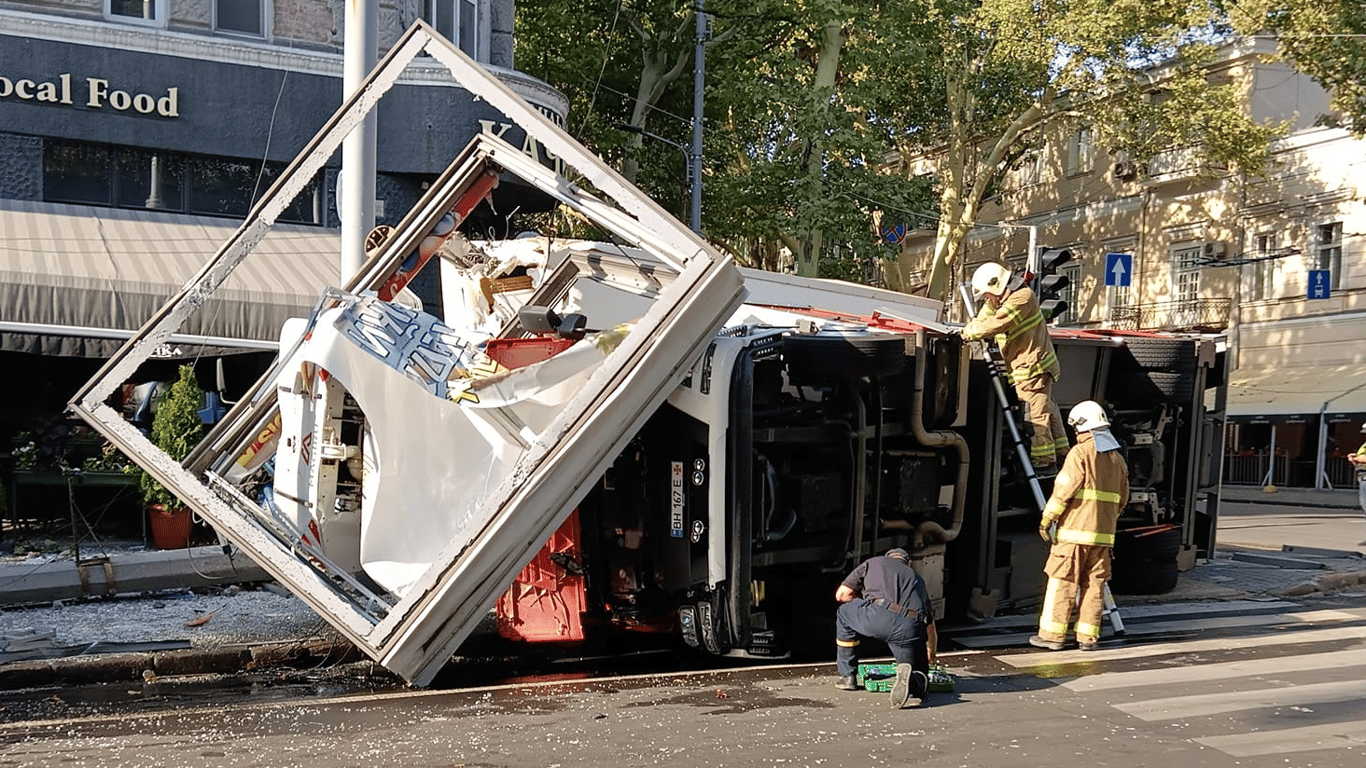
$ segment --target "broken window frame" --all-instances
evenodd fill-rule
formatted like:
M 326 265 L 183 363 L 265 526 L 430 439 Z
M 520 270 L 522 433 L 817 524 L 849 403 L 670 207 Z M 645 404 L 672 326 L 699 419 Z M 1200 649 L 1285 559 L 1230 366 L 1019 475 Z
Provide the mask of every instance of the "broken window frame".
M 212 259 L 73 397 L 69 407 L 209 522 L 216 530 L 289 588 L 366 653 L 415 685 L 427 685 L 490 608 L 514 575 L 579 502 L 591 484 L 683 377 L 718 329 L 745 298 L 743 279 L 731 260 L 716 251 L 423 22 L 417 22 L 291 164 Z M 412 61 L 424 52 L 447 67 L 457 84 L 499 110 L 610 200 L 610 204 L 495 138 L 479 134 L 342 289 L 351 294 L 382 290 L 435 220 L 489 171 L 513 173 L 678 271 L 650 309 L 557 418 L 532 444 L 479 510 L 482 529 L 460 552 L 447 549 L 401 599 L 377 594 L 329 569 L 262 521 L 269 514 L 217 476 L 278 408 L 273 383 L 288 349 L 184 463 L 173 461 L 106 402 L 227 278 L 340 147 L 345 136 L 371 112 Z M 325 293 L 317 309 L 337 304 L 337 294 Z

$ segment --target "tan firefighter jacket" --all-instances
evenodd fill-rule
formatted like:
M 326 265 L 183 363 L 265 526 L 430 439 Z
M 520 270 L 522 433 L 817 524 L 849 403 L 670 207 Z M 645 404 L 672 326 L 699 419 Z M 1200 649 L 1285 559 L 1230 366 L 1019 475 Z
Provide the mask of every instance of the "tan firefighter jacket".
M 1056 540 L 1061 543 L 1114 546 L 1118 517 L 1129 498 L 1128 469 L 1120 450 L 1097 452 L 1094 437 L 1090 432 L 1080 432 L 1075 446 L 1070 451 L 1054 482 L 1052 494 L 1045 507 L 1040 529 L 1046 528 L 1056 521 L 1058 525 Z
M 1012 382 L 1017 386 L 1036 378 L 1045 373 L 1050 373 L 1055 381 L 1060 378 L 1061 371 L 1035 292 L 1026 286 L 1007 293 L 999 307 L 993 310 L 989 303 L 984 303 L 976 318 L 964 328 L 962 337 L 970 341 L 995 336 L 1003 358 L 1010 367 Z

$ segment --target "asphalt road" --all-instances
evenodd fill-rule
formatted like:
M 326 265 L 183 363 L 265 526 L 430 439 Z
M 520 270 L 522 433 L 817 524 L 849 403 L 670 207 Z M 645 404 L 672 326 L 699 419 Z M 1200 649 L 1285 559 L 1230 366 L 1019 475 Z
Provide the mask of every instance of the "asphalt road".
M 1366 755 L 1366 584 L 1331 593 L 1285 599 L 1270 593 L 1125 605 L 1125 635 L 1108 630 L 1098 652 L 1038 652 L 1018 642 L 1031 631 L 1032 617 L 1006 617 L 957 634 L 943 659 L 958 682 L 955 692 L 934 694 L 924 709 L 891 710 L 884 694 L 836 691 L 831 663 L 582 679 L 579 672 L 437 691 L 363 690 L 343 670 L 291 679 L 247 675 L 210 684 L 191 678 L 112 684 L 81 689 L 8 692 L 0 703 L 0 766 L 276 767 L 628 766 L 1051 766 L 1055 765 L 1358 768 Z M 1276 551 L 1285 545 L 1340 550 L 1364 537 L 1360 511 L 1340 507 L 1274 505 L 1227 500 L 1220 516 L 1221 543 Z M 1197 567 L 1222 574 L 1233 595 L 1244 567 L 1232 562 Z
M 1217 540 L 1220 545 L 1279 549 L 1284 545 L 1353 551 L 1366 551 L 1366 518 L 1360 509 L 1320 506 L 1297 506 L 1292 503 L 1284 505 L 1268 503 L 1272 498 L 1255 503 L 1226 500 L 1221 508 Z
M 828 664 L 585 680 L 533 680 L 462 690 L 302 697 L 197 706 L 150 685 L 140 695 L 175 699 L 176 707 L 138 714 L 89 714 L 0 724 L 0 766 L 139 766 L 143 768 L 294 766 L 313 768 L 501 766 L 893 766 L 1202 766 L 1358 768 L 1366 757 L 1366 612 L 1358 594 L 1305 601 L 1267 601 L 1257 606 L 1213 604 L 1131 619 L 1136 638 L 1113 638 L 1099 651 L 1036 652 L 1019 648 L 957 652 L 944 657 L 958 682 L 955 692 L 934 694 L 921 709 L 892 710 L 885 694 L 837 691 Z

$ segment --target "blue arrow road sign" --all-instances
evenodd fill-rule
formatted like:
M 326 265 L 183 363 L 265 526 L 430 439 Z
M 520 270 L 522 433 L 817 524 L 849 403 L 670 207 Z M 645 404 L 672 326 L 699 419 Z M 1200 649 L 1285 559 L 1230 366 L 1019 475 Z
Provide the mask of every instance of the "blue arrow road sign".
M 1330 297 L 1331 289 L 1331 279 L 1329 270 L 1308 270 L 1309 280 L 1308 299 L 1326 299 Z
M 1111 252 L 1106 254 L 1105 269 L 1105 285 L 1113 287 L 1127 287 L 1131 285 L 1132 265 L 1132 254 L 1119 252 Z

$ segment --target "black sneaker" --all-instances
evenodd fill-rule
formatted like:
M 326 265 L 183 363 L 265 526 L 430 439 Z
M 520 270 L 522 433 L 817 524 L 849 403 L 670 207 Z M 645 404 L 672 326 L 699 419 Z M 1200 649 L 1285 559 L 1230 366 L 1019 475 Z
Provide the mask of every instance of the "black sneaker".
M 1054 651 L 1059 651 L 1063 650 L 1065 646 L 1064 642 L 1045 639 L 1038 635 L 1034 635 L 1029 638 L 1028 642 L 1032 646 Z
M 890 704 L 893 709 L 900 709 L 906 706 L 912 692 L 912 679 L 914 672 L 911 665 L 907 663 L 898 663 L 896 669 L 896 677 L 890 693 Z
M 1082 651 L 1094 651 L 1098 649 L 1098 641 L 1096 640 L 1083 641 L 1079 640 L 1078 643 L 1078 649 Z
M 854 675 L 838 676 L 837 678 L 836 687 L 841 690 L 851 691 L 860 689 Z

